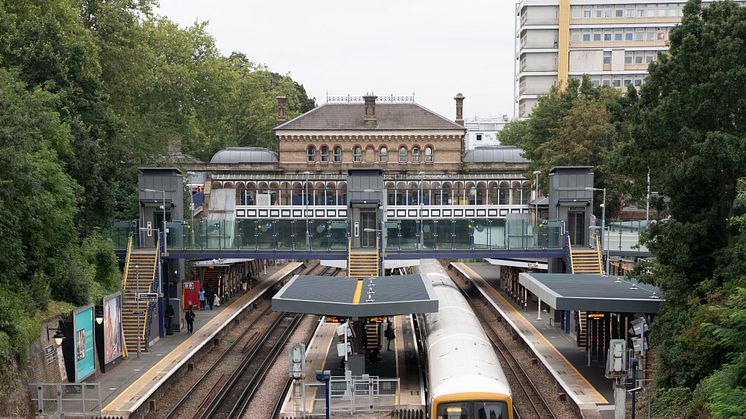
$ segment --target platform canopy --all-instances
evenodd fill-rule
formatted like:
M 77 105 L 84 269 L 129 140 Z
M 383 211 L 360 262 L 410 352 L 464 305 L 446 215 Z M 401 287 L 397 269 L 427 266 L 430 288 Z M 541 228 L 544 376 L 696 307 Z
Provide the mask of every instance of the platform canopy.
M 657 313 L 661 303 L 665 300 L 662 296 L 659 288 L 652 286 L 629 281 L 623 277 L 586 274 L 526 273 L 520 273 L 518 282 L 544 302 L 557 310 L 596 311 L 618 313 Z
M 293 278 L 272 298 L 272 307 L 275 311 L 344 317 L 356 319 L 360 318 L 399 315 L 417 313 L 432 313 L 438 311 L 438 301 L 430 283 L 418 275 L 410 275 L 379 277 L 362 280 L 338 277 L 300 275 Z

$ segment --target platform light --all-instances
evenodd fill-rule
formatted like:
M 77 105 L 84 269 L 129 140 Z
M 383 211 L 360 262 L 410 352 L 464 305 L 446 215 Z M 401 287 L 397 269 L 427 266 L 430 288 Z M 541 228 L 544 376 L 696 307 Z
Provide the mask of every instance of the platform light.
M 100 325 L 102 324 L 104 319 L 103 314 L 103 307 L 101 306 L 96 306 L 95 309 L 95 319 L 96 323 Z

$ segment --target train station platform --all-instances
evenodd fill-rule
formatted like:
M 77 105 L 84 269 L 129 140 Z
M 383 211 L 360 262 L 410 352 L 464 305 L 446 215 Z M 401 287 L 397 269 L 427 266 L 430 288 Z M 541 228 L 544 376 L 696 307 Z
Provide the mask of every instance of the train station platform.
M 546 318 L 537 321 L 536 310 L 525 310 L 512 301 L 499 291 L 499 271 L 487 263 L 451 263 L 451 267 L 462 276 L 470 281 L 511 326 L 537 356 L 540 361 L 559 383 L 563 390 L 578 406 L 585 417 L 605 417 L 607 412 L 613 413 L 613 392 L 612 381 L 605 378 L 603 368 L 596 366 L 587 367 L 584 348 L 579 348 L 573 339 L 566 335 L 564 331 L 549 324 Z
M 391 351 L 387 351 L 385 338 L 383 341 L 380 356 L 380 361 L 376 363 L 366 362 L 366 373 L 384 379 L 399 379 L 400 391 L 393 403 L 401 409 L 424 409 L 426 405 L 422 367 L 418 358 L 419 351 L 415 337 L 413 322 L 410 315 L 392 316 L 396 338 L 391 343 Z M 336 348 L 337 340 L 336 328 L 340 325 L 334 322 L 326 322 L 322 320 L 306 350 L 306 378 L 303 382 L 305 386 L 316 384 L 315 370 L 330 370 L 332 376 L 344 377 L 343 358 L 338 356 Z M 314 394 L 306 394 L 304 410 L 307 414 L 323 415 L 325 410 L 323 387 L 314 387 Z M 294 401 L 290 398 L 293 393 L 291 390 L 287 395 L 281 412 L 283 417 L 294 414 Z
M 102 392 L 102 415 L 106 416 L 126 418 L 133 415 L 140 416 L 149 409 L 148 403 L 160 388 L 182 368 L 187 367 L 187 363 L 252 304 L 263 296 L 264 292 L 277 283 L 297 273 L 304 265 L 299 262 L 289 262 L 283 265 L 267 268 L 267 275 L 261 275 L 255 286 L 231 302 L 213 310 L 197 311 L 193 334 L 188 334 L 185 329 L 167 338 L 158 341 L 148 351 L 141 353 L 139 360 L 133 352 L 118 366 L 105 374 L 102 374 L 89 381 L 101 383 Z

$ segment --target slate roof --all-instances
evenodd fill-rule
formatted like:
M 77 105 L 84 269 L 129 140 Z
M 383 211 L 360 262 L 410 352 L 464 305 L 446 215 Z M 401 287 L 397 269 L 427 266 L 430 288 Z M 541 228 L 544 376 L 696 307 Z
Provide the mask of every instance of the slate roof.
M 365 103 L 329 103 L 316 108 L 294 119 L 284 123 L 275 128 L 276 131 L 289 130 L 435 130 L 452 130 L 465 131 L 464 127 L 415 103 L 376 103 L 375 110 L 377 126 L 373 128 L 367 128 L 364 119 Z

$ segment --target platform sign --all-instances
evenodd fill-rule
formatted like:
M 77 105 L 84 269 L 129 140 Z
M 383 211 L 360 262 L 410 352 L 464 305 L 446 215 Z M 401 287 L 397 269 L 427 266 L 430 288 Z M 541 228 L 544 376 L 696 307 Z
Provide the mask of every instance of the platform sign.
M 151 302 L 157 302 L 157 301 L 159 294 L 157 293 L 137 293 L 136 296 L 136 301 Z
M 75 371 L 75 382 L 80 382 L 95 372 L 94 330 L 94 305 L 89 305 L 78 309 L 73 312 L 74 365 Z
M 104 360 L 104 364 L 109 364 L 122 356 L 122 347 L 121 300 L 121 294 L 118 292 L 103 298 L 103 311 L 104 315 L 103 326 Z

